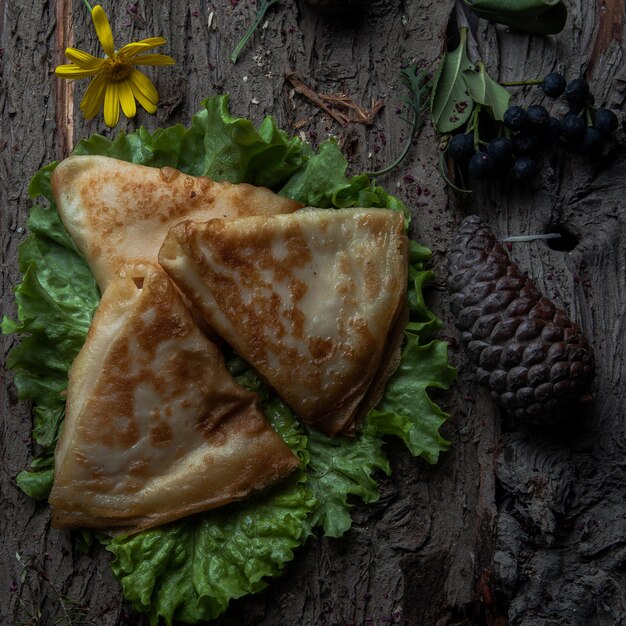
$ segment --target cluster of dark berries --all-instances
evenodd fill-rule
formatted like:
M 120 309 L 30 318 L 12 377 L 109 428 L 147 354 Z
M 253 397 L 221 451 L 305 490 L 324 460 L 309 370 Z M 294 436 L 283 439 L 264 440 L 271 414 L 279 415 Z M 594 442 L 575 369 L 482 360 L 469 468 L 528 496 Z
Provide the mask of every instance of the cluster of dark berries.
M 551 73 L 541 82 L 541 87 L 546 96 L 553 98 L 564 96 L 570 109 L 562 119 L 553 118 L 544 106 L 532 105 L 525 109 L 519 106 L 510 106 L 503 115 L 504 134 L 484 143 L 477 132 L 456 135 L 449 141 L 447 155 L 462 167 L 467 167 L 467 172 L 472 179 L 481 180 L 492 178 L 495 174 L 508 172 L 514 181 L 522 182 L 530 180 L 539 170 L 537 155 L 543 150 L 551 148 L 559 144 L 588 156 L 597 156 L 602 150 L 606 142 L 618 127 L 618 117 L 608 109 L 593 109 L 593 99 L 587 81 L 579 77 L 567 83 L 562 74 Z

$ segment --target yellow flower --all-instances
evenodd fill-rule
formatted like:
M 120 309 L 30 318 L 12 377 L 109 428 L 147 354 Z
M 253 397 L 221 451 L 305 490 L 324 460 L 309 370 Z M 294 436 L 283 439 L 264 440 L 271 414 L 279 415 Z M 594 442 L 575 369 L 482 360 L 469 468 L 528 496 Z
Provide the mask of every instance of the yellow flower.
M 155 66 L 172 65 L 176 62 L 170 56 L 158 54 L 140 54 L 166 43 L 163 37 L 153 37 L 123 46 L 119 51 L 115 50 L 113 36 L 107 16 L 101 6 L 97 5 L 92 9 L 92 17 L 96 32 L 105 54 L 105 58 L 99 58 L 74 48 L 66 48 L 65 55 L 73 63 L 57 66 L 54 73 L 61 78 L 71 80 L 94 76 L 80 104 L 80 108 L 87 120 L 95 117 L 104 104 L 104 119 L 107 126 L 115 127 L 119 121 L 120 105 L 124 114 L 130 119 L 136 115 L 136 101 L 147 111 L 152 114 L 156 112 L 159 98 L 155 86 L 147 76 L 134 67 L 138 65 L 151 65 Z

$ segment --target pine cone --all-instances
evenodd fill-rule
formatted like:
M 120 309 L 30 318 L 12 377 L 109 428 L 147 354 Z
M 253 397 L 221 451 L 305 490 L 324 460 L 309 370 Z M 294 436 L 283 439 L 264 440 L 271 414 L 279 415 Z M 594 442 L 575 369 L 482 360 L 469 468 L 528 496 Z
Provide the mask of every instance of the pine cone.
M 448 264 L 448 287 L 451 295 L 450 306 L 471 360 L 477 366 L 476 375 L 478 382 L 488 387 L 494 400 L 519 420 L 539 424 L 554 423 L 566 416 L 576 403 L 592 399 L 589 390 L 594 374 L 594 358 L 592 349 L 578 326 L 569 319 L 566 313 L 540 294 L 534 285 L 510 259 L 491 231 L 475 216 L 469 216 L 462 222 L 459 233 L 451 245 Z

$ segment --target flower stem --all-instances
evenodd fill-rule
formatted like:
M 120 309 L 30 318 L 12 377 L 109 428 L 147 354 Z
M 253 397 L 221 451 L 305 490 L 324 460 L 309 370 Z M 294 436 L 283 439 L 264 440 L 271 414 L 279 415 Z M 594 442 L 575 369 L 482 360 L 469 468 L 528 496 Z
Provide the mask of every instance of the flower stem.
M 230 60 L 234 63 L 236 63 L 239 54 L 260 24 L 264 17 L 266 12 L 272 5 L 276 4 L 280 0 L 260 0 L 255 18 L 249 29 L 238 43 L 230 57 Z
M 90 12 L 90 13 L 94 10 L 88 1 L 89 0 L 84 0 L 84 2 Z

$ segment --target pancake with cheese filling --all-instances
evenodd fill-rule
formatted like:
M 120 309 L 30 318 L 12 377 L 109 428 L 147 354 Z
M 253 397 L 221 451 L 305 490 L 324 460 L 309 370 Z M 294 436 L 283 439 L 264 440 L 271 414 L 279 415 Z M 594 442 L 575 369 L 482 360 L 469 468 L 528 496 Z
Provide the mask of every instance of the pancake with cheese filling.
M 53 509 L 54 527 L 85 527 L 134 532 L 242 499 L 285 478 L 299 462 L 259 410 L 256 395 L 237 384 L 226 368 L 218 350 L 198 329 L 173 284 L 159 267 L 127 268 L 111 281 L 95 314 L 86 342 L 70 368 L 65 421 L 55 453 L 54 483 L 49 500 Z
M 404 233 L 402 213 L 385 209 L 349 209 L 333 210 L 307 209 L 288 215 L 262 216 L 231 219 L 215 219 L 199 224 L 188 220 L 171 229 L 160 251 L 159 262 L 212 328 L 249 362 L 305 422 L 332 434 L 354 432 L 362 416 L 381 398 L 385 381 L 397 364 L 407 313 L 406 297 L 408 240 Z
M 52 187 L 58 212 L 73 241 L 86 259 L 102 292 L 123 263 L 151 262 L 156 264 L 158 251 L 170 227 L 185 219 L 203 221 L 213 218 L 289 213 L 303 205 L 275 194 L 268 189 L 245 184 L 233 184 L 226 182 L 216 182 L 206 177 L 192 177 L 170 167 L 155 168 L 134 164 L 104 156 L 72 156 L 61 162 L 52 173 Z

